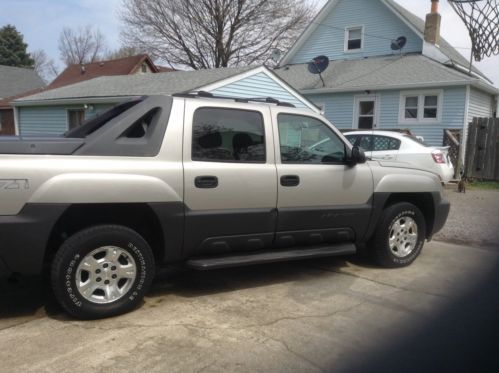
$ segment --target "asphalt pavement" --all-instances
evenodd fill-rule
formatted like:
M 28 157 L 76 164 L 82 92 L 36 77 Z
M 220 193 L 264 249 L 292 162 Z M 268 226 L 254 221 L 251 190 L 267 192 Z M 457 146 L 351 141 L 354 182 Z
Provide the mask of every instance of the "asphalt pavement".
M 348 258 L 333 258 L 204 272 L 189 271 L 158 279 L 140 308 L 129 314 L 105 320 L 85 322 L 72 320 L 57 306 L 40 279 L 24 279 L 16 284 L 2 282 L 0 288 L 0 371 L 5 372 L 257 372 L 394 372 L 423 372 L 497 371 L 499 324 L 499 252 L 491 249 L 436 242 L 426 245 L 421 257 L 410 267 L 392 270 L 382 269 Z

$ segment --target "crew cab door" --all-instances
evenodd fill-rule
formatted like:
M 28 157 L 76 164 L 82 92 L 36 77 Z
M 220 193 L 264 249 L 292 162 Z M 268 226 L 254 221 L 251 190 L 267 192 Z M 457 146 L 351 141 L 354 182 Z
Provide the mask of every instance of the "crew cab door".
M 216 254 L 238 251 L 252 251 L 264 249 L 272 245 L 276 222 L 277 180 L 273 144 L 270 110 L 267 106 L 257 105 L 249 105 L 244 110 L 238 105 L 229 101 L 223 102 L 201 100 L 186 100 L 184 130 L 183 157 L 186 218 L 185 223 L 184 250 L 185 256 Z
M 287 113 L 283 109 L 275 108 L 273 112 L 278 181 L 278 220 L 276 238 L 276 245 L 280 247 L 318 245 L 342 241 L 352 241 L 360 239 L 366 231 L 370 215 L 373 189 L 372 173 L 367 163 L 350 166 L 346 164 L 347 146 L 336 130 L 331 127 L 319 116 L 307 116 Z M 316 144 L 322 143 L 328 146 L 317 149 Z M 328 155 L 323 154 L 327 148 Z

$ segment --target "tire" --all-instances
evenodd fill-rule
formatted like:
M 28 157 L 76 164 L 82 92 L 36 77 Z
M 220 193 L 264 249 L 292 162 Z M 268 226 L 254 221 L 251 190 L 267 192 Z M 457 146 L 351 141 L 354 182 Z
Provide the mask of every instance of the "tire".
M 412 204 L 408 203 L 398 203 L 388 207 L 384 210 L 377 226 L 373 237 L 370 242 L 370 249 L 376 263 L 383 267 L 394 268 L 398 268 L 408 266 L 418 257 L 422 250 L 426 237 L 426 225 L 424 217 L 420 210 Z
M 52 262 L 51 279 L 52 288 L 57 300 L 68 313 L 79 319 L 96 319 L 114 316 L 125 313 L 133 309 L 139 304 L 152 283 L 155 267 L 152 251 L 147 242 L 136 232 L 126 227 L 114 225 L 101 225 L 85 229 L 73 235 L 63 243 Z

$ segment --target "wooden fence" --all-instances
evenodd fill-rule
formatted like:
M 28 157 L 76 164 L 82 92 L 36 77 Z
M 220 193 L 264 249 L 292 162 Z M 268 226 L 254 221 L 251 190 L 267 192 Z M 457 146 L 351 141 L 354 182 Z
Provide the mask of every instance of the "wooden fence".
M 470 123 L 466 148 L 465 169 L 465 176 L 486 180 L 499 180 L 499 118 L 474 118 L 472 123 Z

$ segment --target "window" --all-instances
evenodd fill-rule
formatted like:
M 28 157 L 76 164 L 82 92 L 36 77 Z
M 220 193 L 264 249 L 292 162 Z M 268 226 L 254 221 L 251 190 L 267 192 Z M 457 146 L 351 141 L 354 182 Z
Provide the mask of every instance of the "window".
M 148 68 L 146 63 L 143 63 L 141 66 L 141 71 L 142 73 L 146 73 L 148 72 Z
M 423 115 L 425 119 L 431 118 L 433 119 L 437 118 L 438 110 L 438 96 L 425 96 L 424 99 L 424 113 Z
M 280 143 L 281 159 L 282 163 L 314 164 L 335 163 L 342 163 L 345 159 L 345 145 L 341 139 L 336 135 L 332 129 L 322 122 L 314 118 L 304 116 L 284 114 L 279 114 L 278 119 L 279 137 Z
M 373 151 L 384 151 L 397 150 L 400 148 L 401 142 L 400 140 L 391 137 L 381 136 L 373 136 Z
M 401 93 L 400 114 L 399 121 L 409 123 L 422 123 L 441 122 L 442 91 L 435 91 L 433 92 Z
M 410 96 L 405 98 L 405 118 L 408 119 L 417 119 L 418 117 L 418 103 L 419 97 L 417 96 Z
M 215 162 L 265 163 L 266 159 L 265 146 L 264 125 L 261 113 L 253 111 L 213 108 L 201 108 L 195 111 L 193 122 L 192 147 L 192 160 L 196 161 Z
M 71 130 L 75 128 L 80 126 L 84 121 L 85 115 L 85 110 L 83 109 L 72 109 L 67 111 L 68 119 L 68 129 Z
M 362 26 L 360 27 L 351 27 L 346 29 L 345 32 L 345 52 L 362 50 L 363 46 L 363 28 Z

